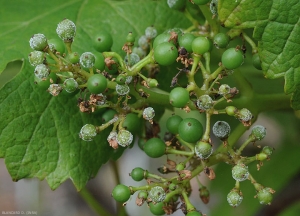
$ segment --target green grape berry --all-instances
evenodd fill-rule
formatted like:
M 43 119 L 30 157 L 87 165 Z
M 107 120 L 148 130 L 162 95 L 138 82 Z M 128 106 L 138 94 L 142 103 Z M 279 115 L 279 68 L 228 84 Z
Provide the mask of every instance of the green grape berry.
M 105 111 L 102 115 L 102 123 L 104 124 L 108 122 L 112 119 L 114 118 L 117 113 L 118 112 L 113 109 L 109 109 Z
M 231 130 L 230 126 L 227 122 L 223 121 L 217 121 L 213 126 L 212 131 L 213 129 L 213 134 L 220 139 L 223 140 L 227 138 L 228 138 L 229 135 Z
M 63 88 L 64 88 L 66 92 L 71 93 L 77 90 L 78 86 L 78 85 L 77 81 L 73 78 L 69 78 L 65 80 L 63 84 Z
M 80 54 L 79 56 L 78 52 L 71 52 L 73 53 L 68 53 L 68 56 L 67 54 L 66 58 L 70 63 L 74 64 L 79 63 L 80 58 Z
M 116 83 L 120 85 L 124 85 L 126 81 L 126 76 L 123 74 L 121 74 L 117 76 L 116 79 Z
M 176 165 L 176 169 L 177 171 L 181 171 L 185 169 L 185 165 L 183 163 L 179 163 Z
M 130 31 L 126 37 L 126 42 L 131 43 L 133 44 L 135 41 L 135 35 L 131 32 Z
M 147 199 L 148 195 L 147 191 L 140 191 L 138 194 L 138 198 L 145 200 Z
M 120 146 L 125 147 L 131 144 L 133 140 L 133 135 L 127 130 L 123 130 L 125 129 L 119 131 L 117 136 L 116 138 L 117 142 Z
M 169 95 L 169 99 L 170 103 L 173 107 L 181 108 L 185 106 L 188 103 L 189 99 L 190 99 L 188 90 L 184 88 L 180 87 L 175 87 L 177 88 L 172 89 Z
M 160 139 L 155 137 L 150 139 L 144 144 L 143 150 L 149 157 L 154 158 L 158 158 L 164 155 L 166 150 L 166 146 L 164 142 Z
M 230 70 L 235 69 L 242 65 L 244 61 L 244 57 L 242 52 L 239 50 L 235 48 L 228 48 L 222 55 L 221 60 L 224 67 Z
M 43 64 L 40 64 L 36 66 L 34 72 L 35 76 L 40 79 L 42 80 L 46 79 L 49 75 L 50 74 L 50 70 L 49 67 Z
M 158 86 L 158 81 L 157 80 L 152 78 L 148 78 L 147 81 L 147 85 L 151 88 L 153 88 Z
M 130 175 L 131 176 L 133 180 L 138 181 L 140 181 L 144 179 L 144 174 L 145 170 L 139 167 L 134 168 L 131 172 Z
M 155 112 L 153 108 L 152 107 L 148 107 L 144 109 L 143 112 L 143 118 L 147 120 L 152 120 L 154 118 L 155 114 Z
M 130 90 L 129 86 L 125 84 L 126 85 L 121 85 L 117 84 L 115 89 L 118 95 L 124 95 L 128 94 Z
M 216 47 L 216 48 L 220 49 L 218 48 L 226 48 L 228 46 L 230 38 L 229 37 L 229 36 L 224 33 L 219 33 L 215 35 L 213 41 L 213 42 Z
M 94 48 L 99 52 L 101 52 L 110 51 L 113 44 L 113 39 L 110 33 L 109 33 L 106 31 L 102 30 L 96 34 L 93 41 L 94 43 Z
M 186 1 L 184 0 L 167 0 L 167 3 L 170 8 L 175 10 L 179 10 L 183 8 L 184 8 L 184 7 L 186 3 Z
M 197 211 L 191 211 L 187 213 L 186 216 L 202 216 L 203 214 Z
M 193 0 L 194 3 L 198 5 L 203 5 L 207 4 L 210 0 Z
M 171 44 L 173 41 L 170 41 L 170 37 L 171 37 L 170 33 L 166 32 L 165 32 L 161 34 L 160 34 L 156 37 L 155 38 L 153 42 L 153 48 L 155 49 L 157 45 L 162 44 L 160 43 L 169 42 L 169 40 Z
M 76 27 L 75 23 L 68 19 L 65 19 L 58 23 L 56 30 L 57 35 L 64 41 L 66 42 L 69 41 L 73 41 L 74 38 L 76 34 Z
M 202 110 L 207 110 L 213 107 L 214 103 L 214 102 L 210 96 L 208 95 L 202 95 L 198 98 L 197 103 L 197 107 Z
M 158 215 L 156 216 L 163 215 L 165 214 L 164 208 L 163 210 L 164 204 L 163 202 L 155 203 L 151 203 L 153 202 L 149 203 L 150 211 L 153 215 Z
M 178 115 L 174 115 L 169 118 L 168 119 L 166 123 L 166 126 L 169 131 L 173 134 L 178 134 L 178 127 L 180 123 L 183 119 L 179 116 Z
M 149 194 L 149 198 L 153 201 L 151 202 L 160 203 L 158 202 L 163 202 L 166 196 L 166 192 L 164 190 L 161 186 L 156 186 L 152 188 L 151 187 L 151 191 L 150 189 L 148 196 Z
M 126 116 L 124 121 L 123 122 L 122 127 L 129 131 L 133 134 L 135 134 L 140 130 L 141 124 L 141 120 L 138 116 L 137 114 L 133 113 L 128 113 Z
M 272 189 L 267 187 L 265 188 L 264 188 L 258 191 L 257 196 L 258 199 L 260 204 L 266 205 L 270 205 L 272 201 L 273 197 L 272 193 L 274 193 Z
M 84 52 L 80 57 L 79 61 L 81 65 L 85 68 L 93 68 L 93 67 L 95 63 L 95 57 L 93 53 L 89 52 Z
M 47 90 L 51 84 L 55 84 L 57 82 L 57 78 L 56 73 L 50 72 L 49 76 L 45 79 L 41 79 L 35 76 L 34 78 L 35 84 L 37 84 L 39 88 L 43 90 Z M 61 86 L 59 85 L 58 85 L 59 87 Z
M 227 202 L 228 202 L 230 206 L 235 207 L 239 206 L 241 203 L 243 199 L 243 196 L 241 191 L 237 189 L 234 189 L 230 191 L 227 196 Z
M 65 54 L 65 45 L 62 40 L 61 40 L 57 38 L 53 38 L 48 40 L 48 44 L 50 49 L 53 53 L 58 53 L 56 52 L 60 53 L 61 56 L 64 52 Z
M 146 38 L 151 39 L 155 38 L 157 35 L 157 31 L 155 27 L 151 26 L 149 28 L 148 26 L 145 30 L 145 34 Z
M 43 51 L 48 45 L 47 39 L 45 35 L 40 33 L 36 34 L 35 34 L 30 38 L 29 42 L 30 46 L 33 50 L 39 51 Z
M 157 45 L 154 49 L 154 58 L 157 63 L 163 66 L 167 66 L 173 64 L 178 56 L 178 51 L 176 47 L 171 43 L 167 42 L 163 42 L 163 43 Z
M 88 79 L 87 83 L 87 87 L 90 92 L 94 94 L 98 94 L 104 92 L 104 91 L 107 87 L 107 79 L 101 74 L 95 74 L 91 76 Z
M 43 64 L 45 60 L 45 56 L 43 52 L 39 51 L 34 51 L 30 52 L 30 53 L 28 57 L 29 62 L 32 66 L 36 66 L 40 64 Z
M 174 183 L 170 183 L 168 188 L 170 189 L 168 190 L 174 191 L 177 187 L 178 186 Z
M 202 137 L 203 133 L 203 127 L 202 125 L 197 119 L 193 118 L 186 118 L 181 121 L 178 127 L 178 131 L 180 138 L 187 142 L 191 143 L 195 143 L 196 142 Z
M 201 55 L 207 52 L 211 49 L 211 43 L 208 38 L 201 36 L 199 36 L 194 39 L 192 43 L 192 47 L 193 53 L 200 55 Z
M 253 139 L 253 141 L 258 141 L 263 139 L 266 135 L 266 128 L 260 125 L 257 125 L 253 127 L 250 135 Z
M 180 47 L 184 47 L 187 51 L 187 52 L 191 53 L 193 51 L 192 48 L 192 43 L 195 38 L 196 38 L 193 34 L 189 33 L 185 33 L 181 35 L 178 38 L 178 42 Z
M 105 60 L 103 55 L 101 54 L 103 53 L 98 53 L 97 52 L 93 53 L 93 54 L 95 58 L 94 68 L 99 69 L 97 70 L 103 71 L 105 68 Z
M 121 184 L 117 184 L 119 185 L 115 186 L 112 192 L 112 196 L 117 202 L 121 202 L 123 203 L 127 201 L 128 201 L 131 195 L 131 193 L 130 188 L 125 185 Z
M 83 126 L 80 131 L 79 136 L 82 140 L 87 141 L 92 141 L 93 139 L 97 134 L 97 130 L 95 126 L 91 124 L 87 124 Z
M 212 154 L 213 150 L 212 145 L 206 142 L 200 141 L 196 143 L 195 148 L 195 152 L 197 156 L 201 159 L 206 159 Z
M 225 109 L 226 114 L 230 116 L 236 116 L 238 112 L 238 109 L 236 107 L 232 106 L 227 106 Z
M 218 0 L 212 0 L 210 3 L 210 10 L 213 15 L 216 16 L 218 15 Z
M 261 61 L 258 53 L 257 53 L 253 55 L 252 58 L 252 63 L 255 68 L 259 70 L 262 70 Z
M 249 173 L 248 168 L 245 164 L 239 163 L 235 165 L 232 169 L 232 177 L 237 181 L 243 181 L 247 179 L 248 179 Z

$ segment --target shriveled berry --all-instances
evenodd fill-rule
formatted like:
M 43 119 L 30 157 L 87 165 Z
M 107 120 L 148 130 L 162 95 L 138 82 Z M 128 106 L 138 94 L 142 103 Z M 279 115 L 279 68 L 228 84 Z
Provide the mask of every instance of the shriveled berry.
M 230 89 L 231 89 L 229 85 L 225 84 L 221 84 L 223 85 L 220 85 L 219 89 L 218 94 L 226 96 L 224 95 L 226 95 L 230 93 Z
M 63 89 L 61 86 L 62 85 L 56 84 L 50 84 L 49 88 L 47 90 L 50 94 L 54 96 L 58 96 L 61 92 Z
M 87 141 L 92 141 L 93 139 L 97 134 L 96 127 L 94 125 L 90 124 L 87 124 L 83 126 L 80 131 L 79 136 L 82 140 Z
M 243 181 L 247 179 L 249 175 L 248 167 L 245 164 L 239 163 L 235 165 L 232 169 L 232 177 L 237 181 Z
M 57 25 L 56 32 L 61 39 L 65 41 L 73 41 L 74 38 L 76 34 L 76 27 L 75 23 L 68 19 L 64 19 Z

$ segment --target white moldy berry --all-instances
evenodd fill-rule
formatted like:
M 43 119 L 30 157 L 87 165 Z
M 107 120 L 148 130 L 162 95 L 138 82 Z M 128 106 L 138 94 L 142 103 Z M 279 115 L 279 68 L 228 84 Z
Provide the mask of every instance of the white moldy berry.
M 72 21 L 68 19 L 65 19 L 62 21 L 57 25 L 56 32 L 61 39 L 65 41 L 73 41 L 74 38 L 76 33 L 76 25 Z
M 149 199 L 150 197 L 152 201 L 156 203 L 164 201 L 164 200 L 166 196 L 166 194 L 164 190 L 161 186 L 156 186 L 152 188 L 149 192 Z
M 42 80 L 47 78 L 48 77 L 50 73 L 50 69 L 45 65 L 44 64 L 40 64 L 36 66 L 34 72 L 35 76 L 40 79 Z
M 120 130 L 118 133 L 118 134 L 116 138 L 117 141 L 119 145 L 125 147 L 129 145 L 130 145 L 133 140 L 133 136 L 129 131 L 125 130 Z
M 89 52 L 84 52 L 80 57 L 79 61 L 82 66 L 86 68 L 92 68 L 94 66 L 95 62 L 95 57 L 93 53 Z
M 260 125 L 257 125 L 253 127 L 250 135 L 254 140 L 254 141 L 258 141 L 263 139 L 266 135 L 266 128 Z
M 203 95 L 199 97 L 197 101 L 197 107 L 202 110 L 206 110 L 212 108 L 214 103 L 214 102 L 210 96 L 208 95 Z
M 50 84 L 49 88 L 47 90 L 50 94 L 54 96 L 58 96 L 59 94 L 63 89 L 61 86 L 62 85 L 56 84 Z
M 238 119 L 245 122 L 250 121 L 252 118 L 252 114 L 248 109 L 244 108 L 243 108 L 239 110 L 238 115 Z
M 235 165 L 232 169 L 232 177 L 237 181 L 243 181 L 247 179 L 248 179 L 249 173 L 248 168 L 245 164 L 239 163 Z
M 129 93 L 130 89 L 127 85 L 121 85 L 117 84 L 116 87 L 116 91 L 118 95 L 125 95 Z
M 87 141 L 92 141 L 95 136 L 97 135 L 96 128 L 94 125 L 90 124 L 87 124 L 83 126 L 80 131 L 79 136 L 82 140 Z
M 45 62 L 45 57 L 43 52 L 39 51 L 34 51 L 30 52 L 30 53 L 28 57 L 29 62 L 32 66 L 36 66 L 40 64 L 43 64 L 44 60 Z
M 227 196 L 227 202 L 228 202 L 230 206 L 235 207 L 239 206 L 241 203 L 243 199 L 243 196 L 241 191 L 237 189 L 234 189 L 230 191 Z
M 39 51 L 43 51 L 48 45 L 47 39 L 45 35 L 40 33 L 36 34 L 35 34 L 30 38 L 29 42 L 30 46 L 33 50 Z
M 230 126 L 227 122 L 223 121 L 217 121 L 213 126 L 213 134 L 217 137 L 222 140 L 222 139 L 226 139 L 229 135 L 231 130 Z
M 154 118 L 155 114 L 155 112 L 153 108 L 152 107 L 148 107 L 144 109 L 143 114 L 143 118 L 147 120 L 152 120 Z

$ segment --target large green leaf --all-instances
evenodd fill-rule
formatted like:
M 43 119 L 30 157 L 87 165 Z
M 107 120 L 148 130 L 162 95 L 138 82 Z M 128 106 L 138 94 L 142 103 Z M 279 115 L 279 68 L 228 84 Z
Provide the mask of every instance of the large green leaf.
M 37 177 L 41 179 L 46 178 L 51 188 L 55 189 L 69 177 L 79 191 L 87 181 L 95 175 L 102 164 L 106 162 L 113 153 L 106 140 L 107 135 L 109 131 L 105 131 L 97 136 L 96 140 L 91 142 L 85 142 L 79 139 L 78 133 L 84 124 L 89 123 L 99 125 L 98 116 L 79 112 L 76 98 L 66 96 L 51 97 L 49 93 L 40 90 L 33 84 L 33 67 L 28 64 L 27 57 L 30 51 L 29 42 L 31 35 L 38 33 L 43 33 L 49 38 L 56 37 L 55 29 L 58 22 L 65 18 L 73 20 L 77 27 L 77 33 L 74 43 L 73 49 L 79 52 L 91 51 L 92 47 L 90 41 L 93 35 L 100 29 L 105 29 L 112 33 L 114 41 L 113 50 L 121 52 L 121 48 L 129 31 L 135 32 L 138 36 L 143 35 L 146 27 L 152 25 L 156 26 L 162 32 L 162 28 L 185 27 L 191 24 L 180 12 L 167 10 L 166 1 L 152 1 L 148 0 L 122 1 L 99 0 L 85 1 L 35 1 L 29 0 L 16 2 L 9 1 L 2 5 L 0 11 L 1 28 L 0 39 L 1 50 L 0 55 L 0 71 L 2 72 L 8 62 L 19 59 L 24 61 L 20 73 L 0 90 L 0 111 L 1 115 L 0 128 L 0 157 L 4 157 L 7 168 L 14 181 L 24 178 Z
M 298 89 L 300 85 L 300 42 L 298 39 L 300 32 L 299 20 L 300 16 L 299 12 L 300 8 L 300 2 L 297 0 L 282 1 L 278 0 L 263 1 L 265 0 L 241 1 L 235 1 L 219 0 L 219 16 L 221 23 L 223 23 L 225 27 L 245 29 L 248 28 L 254 28 L 253 37 L 258 40 L 258 47 L 259 53 L 262 63 L 262 67 L 266 78 L 270 78 L 272 79 L 285 76 L 285 92 L 288 94 L 295 93 L 292 99 L 292 106 L 295 110 L 300 108 L 300 103 Z

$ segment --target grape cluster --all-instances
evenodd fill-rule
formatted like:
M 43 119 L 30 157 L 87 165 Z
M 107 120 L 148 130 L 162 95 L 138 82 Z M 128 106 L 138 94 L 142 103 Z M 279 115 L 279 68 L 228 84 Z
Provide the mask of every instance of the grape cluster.
M 138 166 L 131 171 L 130 175 L 134 181 L 147 180 L 147 185 L 136 187 L 119 184 L 112 190 L 112 196 L 116 201 L 126 203 L 133 194 L 138 191 L 136 203 L 139 206 L 146 202 L 154 215 L 170 214 L 179 208 L 188 216 L 202 215 L 189 200 L 191 189 L 190 181 L 202 172 L 213 180 L 216 176 L 211 166 L 222 161 L 232 165 L 232 177 L 237 183 L 227 196 L 228 203 L 235 208 L 243 201 L 243 195 L 239 187 L 240 182 L 250 180 L 255 186 L 260 203 L 267 204 L 271 203 L 273 190 L 263 187 L 254 180 L 247 165 L 254 161 L 261 162 L 271 157 L 272 149 L 265 146 L 260 153 L 252 157 L 241 156 L 244 147 L 251 142 L 261 141 L 266 136 L 266 129 L 262 126 L 254 126 L 249 137 L 237 150 L 230 141 L 231 127 L 227 122 L 220 120 L 212 124 L 211 115 L 227 115 L 239 121 L 247 128 L 252 124 L 254 115 L 246 108 L 238 108 L 227 103 L 233 103 L 239 92 L 237 88 L 231 87 L 223 81 L 223 77 L 229 76 L 244 63 L 243 44 L 234 47 L 230 46 L 230 40 L 236 39 L 232 35 L 221 32 L 208 33 L 208 29 L 203 29 L 203 32 L 179 29 L 169 29 L 159 34 L 154 26 L 147 27 L 144 34 L 138 38 L 130 31 L 122 48 L 124 53 L 120 54 L 112 51 L 113 39 L 109 33 L 101 30 L 92 39 L 93 49 L 80 54 L 72 50 L 72 44 L 76 38 L 76 26 L 71 20 L 65 19 L 58 24 L 56 31 L 59 38 L 47 39 L 45 35 L 39 33 L 32 36 L 28 43 L 33 50 L 28 57 L 30 63 L 34 68 L 34 80 L 37 85 L 55 97 L 63 93 L 78 97 L 79 112 L 92 114 L 97 111 L 102 112 L 102 117 L 98 125 L 86 124 L 80 129 L 79 136 L 83 141 L 91 141 L 104 130 L 110 130 L 106 143 L 114 149 L 131 146 L 136 138 L 142 151 L 151 158 L 157 158 L 172 154 L 183 156 L 179 161 L 167 160 L 167 164 L 158 168 L 159 176 Z M 192 109 L 205 114 L 206 120 L 205 124 L 194 116 L 184 117 L 174 114 L 168 118 L 165 125 L 168 131 L 162 140 L 159 133 L 159 118 L 153 104 L 158 104 L 183 110 L 188 114 Z M 162 80 L 166 82 L 171 82 L 170 93 L 159 89 L 159 82 L 153 72 L 174 64 L 179 65 L 178 72 L 171 80 Z M 171 9 L 184 10 L 186 4 L 207 5 L 209 0 L 168 0 L 167 3 Z M 221 57 L 215 70 L 211 72 L 209 55 L 212 50 L 219 50 Z M 209 190 L 199 182 L 199 191 L 201 199 L 206 204 L 209 200 Z M 210 8 L 213 15 L 217 16 L 216 1 L 211 1 Z M 187 84 L 177 84 L 178 77 L 183 75 L 187 76 Z M 259 68 L 259 57 L 255 54 L 255 67 Z M 202 83 L 196 79 L 196 74 L 202 73 Z M 214 141 L 213 136 L 217 137 L 223 144 L 218 148 L 218 141 Z M 164 177 L 168 173 L 173 173 L 173 177 Z

